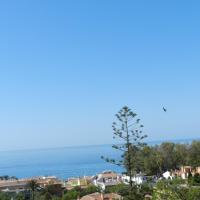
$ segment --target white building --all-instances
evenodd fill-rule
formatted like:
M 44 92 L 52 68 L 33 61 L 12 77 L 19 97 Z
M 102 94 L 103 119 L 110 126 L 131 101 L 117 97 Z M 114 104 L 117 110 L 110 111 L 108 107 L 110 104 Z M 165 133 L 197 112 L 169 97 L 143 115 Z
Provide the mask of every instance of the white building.
M 170 171 L 167 171 L 161 175 L 166 179 L 173 179 L 173 177 Z
M 117 185 L 121 183 L 122 183 L 121 177 L 122 176 L 114 172 L 110 171 L 104 171 L 103 173 L 99 174 L 98 175 L 94 177 L 93 181 L 94 185 L 98 186 L 99 187 L 103 190 L 105 190 L 106 186 L 112 186 Z
M 145 176 L 142 174 L 139 174 L 135 175 L 132 179 L 132 180 L 135 184 L 140 185 L 146 182 L 146 176 Z M 122 178 L 123 183 L 125 184 L 129 184 L 130 182 L 130 177 L 126 175 L 123 175 Z

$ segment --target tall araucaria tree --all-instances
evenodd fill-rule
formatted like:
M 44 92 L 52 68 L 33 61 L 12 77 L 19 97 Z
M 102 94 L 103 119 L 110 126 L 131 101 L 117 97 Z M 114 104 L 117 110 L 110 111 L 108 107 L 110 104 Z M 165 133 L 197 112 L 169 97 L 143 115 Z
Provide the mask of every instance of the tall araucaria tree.
M 122 160 L 119 160 L 102 157 L 105 161 L 116 165 L 124 167 L 129 178 L 129 183 L 132 188 L 133 184 L 133 179 L 135 172 L 136 174 L 134 166 L 137 166 L 137 159 L 135 159 L 135 152 L 143 147 L 146 144 L 142 141 L 148 136 L 144 135 L 142 130 L 144 126 L 140 124 L 140 120 L 141 119 L 137 118 L 137 114 L 132 111 L 131 109 L 126 106 L 125 105 L 116 115 L 117 121 L 113 123 L 112 127 L 113 129 L 114 139 L 119 139 L 119 144 L 113 145 L 112 147 L 122 152 Z

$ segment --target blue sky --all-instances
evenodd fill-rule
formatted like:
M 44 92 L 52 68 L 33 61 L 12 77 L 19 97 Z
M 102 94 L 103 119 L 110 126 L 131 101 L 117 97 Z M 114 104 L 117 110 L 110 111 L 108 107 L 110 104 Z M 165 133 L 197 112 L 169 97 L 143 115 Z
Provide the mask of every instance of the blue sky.
M 0 103 L 0 133 L 1 143 L 0 150 L 68 146 L 113 143 L 111 126 L 115 113 L 124 105 L 130 106 L 141 118 L 145 127 L 145 131 L 149 136 L 148 140 L 161 140 L 191 138 L 198 138 L 200 131 L 199 119 L 200 109 L 200 95 L 199 91 L 200 85 L 200 24 L 199 1 L 176 1 L 172 0 L 166 1 L 131 1 L 105 0 L 97 1 L 89 0 L 81 1 L 74 0 L 64 1 L 30 1 L 0 1 L 0 90 L 1 94 Z M 162 111 L 162 106 L 167 106 L 167 114 Z

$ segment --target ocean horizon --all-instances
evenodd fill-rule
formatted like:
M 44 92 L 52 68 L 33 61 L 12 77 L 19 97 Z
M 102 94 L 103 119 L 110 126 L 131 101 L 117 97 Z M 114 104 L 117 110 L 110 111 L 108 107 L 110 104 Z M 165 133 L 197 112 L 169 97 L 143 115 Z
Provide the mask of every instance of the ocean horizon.
M 0 151 L 0 176 L 8 175 L 9 176 L 15 176 L 18 178 L 22 178 L 40 176 L 55 176 L 62 179 L 73 177 L 94 175 L 101 172 L 106 170 L 110 170 L 121 173 L 125 170 L 118 166 L 108 163 L 101 159 L 101 156 L 112 158 L 120 158 L 120 153 L 116 150 L 112 149 L 112 145 L 108 144 L 103 145 L 98 145 L 78 146 L 62 147 L 43 149 L 14 150 L 6 151 Z M 179 140 L 168 140 L 169 142 L 182 143 L 189 143 L 194 140 L 199 140 L 197 139 L 183 139 Z M 146 142 L 150 145 L 154 145 L 162 143 L 164 141 L 153 141 L 149 142 Z

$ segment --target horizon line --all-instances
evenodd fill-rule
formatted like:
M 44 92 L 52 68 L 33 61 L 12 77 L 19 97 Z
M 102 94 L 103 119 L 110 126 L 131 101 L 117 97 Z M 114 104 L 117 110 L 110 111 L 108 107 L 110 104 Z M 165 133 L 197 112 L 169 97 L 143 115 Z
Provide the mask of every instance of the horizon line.
M 0 150 L 0 153 L 7 152 L 30 151 L 34 151 L 34 150 L 38 151 L 60 149 L 71 148 L 85 148 L 90 147 L 88 148 L 92 147 L 113 145 L 113 144 L 108 143 L 106 144 L 95 144 L 87 145 L 85 144 L 81 145 L 77 145 L 61 146 L 55 147 L 33 148 L 16 149 Z M 153 145 L 154 143 L 154 145 L 158 144 L 158 145 L 164 142 L 175 142 L 173 143 L 179 142 L 177 143 L 182 142 L 186 143 L 190 141 L 191 142 L 196 140 L 200 140 L 200 138 L 184 138 L 180 139 L 171 139 L 155 140 L 147 141 L 145 142 L 149 145 Z

